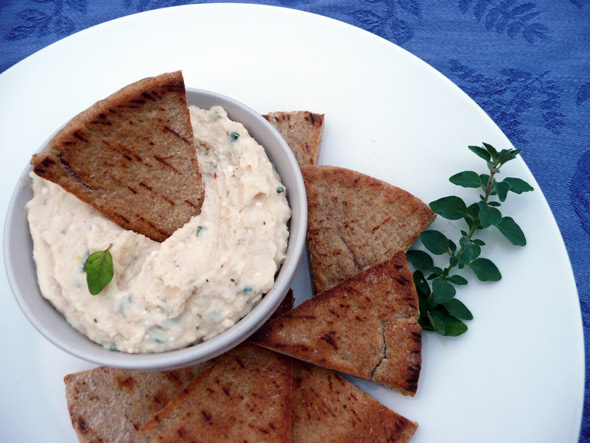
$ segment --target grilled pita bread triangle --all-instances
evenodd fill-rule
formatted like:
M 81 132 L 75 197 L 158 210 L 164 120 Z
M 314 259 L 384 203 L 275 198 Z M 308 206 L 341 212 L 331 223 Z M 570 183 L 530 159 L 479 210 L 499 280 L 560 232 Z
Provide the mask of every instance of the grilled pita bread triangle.
M 308 248 L 314 293 L 320 293 L 332 287 L 339 282 L 391 257 L 395 252 L 409 248 L 417 238 L 422 230 L 434 219 L 434 214 L 426 204 L 406 191 L 379 180 L 348 169 L 331 166 L 301 166 L 306 187 L 308 203 L 308 228 L 307 232 Z
M 324 115 L 313 113 L 306 111 L 295 111 L 291 112 L 273 112 L 263 115 L 283 137 L 293 152 L 300 166 L 316 164 L 319 155 L 324 119 Z
M 197 378 L 172 401 L 145 424 L 141 431 L 151 441 L 188 441 L 211 442 L 227 441 L 270 442 L 289 441 L 291 432 L 292 364 L 290 359 L 252 344 L 245 343 L 218 357 L 210 369 Z
M 416 431 L 417 424 L 397 414 L 380 403 L 355 385 L 333 371 L 295 360 L 293 360 L 293 396 L 292 441 L 296 443 L 352 442 L 356 443 L 367 442 L 408 442 Z
M 114 441 L 137 442 L 146 440 L 137 430 L 154 414 L 175 397 L 196 377 L 210 365 L 201 364 L 192 367 L 173 371 L 156 372 L 127 370 L 102 367 L 67 375 L 64 379 L 66 387 L 66 397 L 71 420 L 80 442 Z
M 308 362 L 398 389 L 404 394 L 413 396 L 416 392 L 421 366 L 421 328 L 417 321 L 419 315 L 417 294 L 404 252 L 399 251 L 390 259 L 372 267 L 342 282 L 333 288 L 305 301 L 291 311 L 266 324 L 249 339 L 262 346 Z
M 56 134 L 42 153 L 33 156 L 31 163 L 36 175 L 56 183 L 82 200 L 91 205 L 117 224 L 161 242 L 199 213 L 204 197 L 204 189 L 197 159 L 182 73 L 178 71 L 151 78 L 147 78 L 127 86 L 105 99 L 98 102 L 74 118 Z

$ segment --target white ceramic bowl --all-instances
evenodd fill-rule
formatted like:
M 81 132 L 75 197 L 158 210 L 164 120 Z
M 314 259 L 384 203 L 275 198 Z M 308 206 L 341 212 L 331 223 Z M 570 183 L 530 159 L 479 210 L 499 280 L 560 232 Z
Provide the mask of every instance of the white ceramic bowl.
M 207 109 L 217 104 L 224 107 L 230 119 L 241 122 L 249 132 L 266 150 L 268 157 L 275 166 L 288 190 L 287 196 L 292 212 L 289 241 L 286 258 L 276 277 L 274 286 L 250 313 L 228 330 L 211 339 L 183 349 L 154 354 L 130 354 L 110 351 L 93 342 L 70 326 L 62 315 L 41 294 L 37 283 L 36 268 L 32 255 L 32 241 L 29 231 L 25 206 L 32 197 L 29 175 L 31 167 L 25 169 L 14 191 L 8 210 L 4 236 L 4 254 L 8 279 L 18 304 L 28 319 L 39 332 L 61 349 L 75 356 L 97 364 L 130 369 L 174 369 L 210 359 L 225 352 L 245 340 L 268 319 L 280 304 L 289 288 L 298 266 L 304 247 L 307 219 L 307 205 L 304 185 L 299 167 L 289 147 L 276 130 L 262 117 L 253 110 L 230 98 L 207 91 L 187 88 L 188 104 Z M 44 149 L 51 136 L 38 150 Z

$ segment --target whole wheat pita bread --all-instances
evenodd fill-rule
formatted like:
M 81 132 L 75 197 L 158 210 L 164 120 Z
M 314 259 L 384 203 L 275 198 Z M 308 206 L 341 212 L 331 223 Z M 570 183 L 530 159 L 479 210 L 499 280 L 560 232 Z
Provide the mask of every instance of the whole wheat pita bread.
M 66 387 L 66 396 L 70 417 L 74 428 L 81 442 L 140 442 L 146 439 L 137 431 L 154 414 L 174 398 L 196 377 L 210 364 L 201 364 L 188 368 L 171 371 L 157 372 L 126 370 L 102 367 L 67 375 L 64 379 Z
M 417 238 L 422 230 L 434 219 L 434 214 L 426 204 L 406 191 L 379 180 L 348 169 L 331 166 L 301 166 L 306 187 L 308 204 L 308 228 L 307 232 L 308 248 L 314 293 L 319 293 L 371 266 L 389 259 L 395 252 L 409 248 Z
M 197 159 L 182 73 L 178 71 L 151 78 L 147 78 L 127 86 L 105 99 L 98 102 L 74 118 L 56 134 L 42 153 L 33 156 L 31 162 L 37 175 L 58 184 L 98 210 L 120 226 L 145 235 L 156 241 L 163 241 L 199 212 L 205 195 Z
M 421 328 L 417 321 L 419 315 L 417 294 L 404 252 L 399 251 L 390 259 L 372 267 L 340 283 L 331 289 L 305 301 L 291 311 L 266 324 L 249 339 L 262 346 L 302 360 L 398 389 L 404 394 L 413 396 L 416 392 L 421 366 Z
M 252 442 L 276 442 L 289 441 L 291 430 L 292 364 L 290 359 L 252 344 L 245 343 L 218 357 L 213 365 L 190 384 L 172 401 L 145 424 L 141 431 L 151 441 L 189 441 L 210 442 L 229 441 Z
M 296 443 L 321 443 L 328 442 L 339 443 L 408 442 L 416 431 L 417 424 L 397 414 L 380 403 L 355 385 L 351 383 L 335 372 L 317 366 L 294 360 L 293 365 L 293 396 L 292 441 Z
M 283 137 L 293 152 L 300 166 L 301 165 L 311 165 L 316 164 L 319 154 L 324 121 L 324 114 L 319 114 L 306 111 L 295 111 L 291 112 L 273 112 L 263 115 Z

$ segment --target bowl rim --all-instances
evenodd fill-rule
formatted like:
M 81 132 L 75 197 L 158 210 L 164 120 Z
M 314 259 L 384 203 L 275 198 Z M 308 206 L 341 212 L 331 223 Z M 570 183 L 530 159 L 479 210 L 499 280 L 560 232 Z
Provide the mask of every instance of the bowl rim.
M 277 272 L 273 286 L 262 298 L 252 310 L 230 328 L 208 340 L 180 349 L 156 353 L 135 353 L 113 352 L 94 342 L 71 326 L 63 315 L 47 300 L 41 294 L 37 279 L 36 266 L 31 252 L 29 259 L 33 262 L 35 270 L 34 277 L 38 292 L 47 308 L 55 310 L 69 328 L 88 342 L 91 347 L 87 350 L 77 346 L 67 337 L 55 333 L 51 327 L 40 320 L 27 301 L 27 296 L 21 293 L 17 276 L 9 253 L 14 246 L 10 235 L 14 228 L 16 210 L 26 210 L 17 206 L 18 197 L 24 190 L 23 182 L 28 181 L 32 167 L 28 164 L 19 177 L 11 196 L 7 211 L 3 237 L 4 243 L 3 252 L 6 271 L 10 287 L 18 305 L 29 321 L 41 335 L 56 346 L 69 354 L 95 364 L 128 369 L 159 370 L 174 369 L 209 360 L 229 350 L 244 341 L 270 317 L 278 307 L 289 290 L 303 254 L 306 239 L 307 217 L 307 201 L 303 179 L 300 168 L 292 151 L 278 131 L 256 111 L 244 104 L 230 97 L 208 90 L 186 87 L 187 103 L 193 105 L 197 96 L 216 102 L 225 109 L 230 119 L 242 123 L 251 134 L 252 124 L 259 125 L 258 130 L 268 132 L 277 143 L 279 156 L 283 155 L 288 166 L 280 176 L 284 183 L 284 174 L 288 169 L 293 175 L 294 185 L 288 186 L 287 196 L 292 213 L 289 222 L 289 236 L 285 260 Z M 39 147 L 36 152 L 42 151 L 59 130 L 65 126 L 66 122 L 45 140 Z M 245 113 L 247 122 L 231 117 L 237 111 Z M 270 159 L 268 148 L 260 141 Z M 279 169 L 275 161 L 271 160 L 275 168 Z

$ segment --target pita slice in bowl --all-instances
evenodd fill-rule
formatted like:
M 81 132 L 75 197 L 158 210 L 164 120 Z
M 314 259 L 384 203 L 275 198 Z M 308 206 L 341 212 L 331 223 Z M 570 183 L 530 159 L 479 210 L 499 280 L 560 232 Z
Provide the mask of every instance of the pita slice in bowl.
M 412 396 L 416 393 L 421 367 L 422 329 L 418 323 L 418 298 L 404 252 L 399 251 L 390 259 L 372 267 L 340 283 L 334 287 L 304 302 L 290 311 L 267 323 L 249 339 L 262 346 L 304 361 L 375 382 L 382 385 L 397 389 L 404 394 Z
M 408 192 L 379 180 L 352 170 L 331 166 L 301 166 L 306 187 L 308 203 L 308 219 L 307 240 L 314 293 L 320 293 L 334 286 L 339 282 L 392 257 L 395 252 L 408 249 L 415 241 L 423 229 L 434 220 L 435 215 L 426 204 Z
M 195 143 L 190 119 L 182 73 L 179 71 L 143 79 L 125 87 L 76 116 L 52 138 L 42 153 L 33 156 L 31 162 L 35 174 L 59 185 L 83 201 L 94 207 L 118 225 L 161 242 L 200 212 L 204 196 L 204 188 L 195 149 Z

